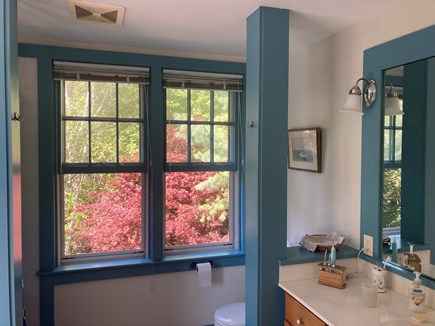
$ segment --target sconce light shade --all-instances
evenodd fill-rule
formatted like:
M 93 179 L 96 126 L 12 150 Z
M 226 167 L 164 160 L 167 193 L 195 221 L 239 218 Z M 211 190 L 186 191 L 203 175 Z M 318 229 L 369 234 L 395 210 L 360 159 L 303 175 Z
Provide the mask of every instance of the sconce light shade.
M 368 108 L 372 106 L 376 99 L 376 82 L 373 80 L 367 80 L 364 78 L 360 78 L 350 90 L 345 103 L 341 111 L 342 112 L 350 112 L 363 114 L 362 109 L 361 99 L 361 95 L 364 95 L 364 99 L 365 105 Z M 361 80 L 365 82 L 366 84 L 364 88 L 364 92 L 363 93 L 357 84 Z
M 385 96 L 384 109 L 384 113 L 386 116 L 397 115 L 403 115 L 403 112 L 401 108 L 399 99 L 398 94 L 393 88 L 393 85 L 391 81 L 387 81 L 387 83 L 391 85 L 388 91 L 386 91 Z
M 340 111 L 343 112 L 358 113 L 363 114 L 361 108 L 361 94 L 353 94 L 349 93 L 347 97 L 344 105 L 342 110 Z

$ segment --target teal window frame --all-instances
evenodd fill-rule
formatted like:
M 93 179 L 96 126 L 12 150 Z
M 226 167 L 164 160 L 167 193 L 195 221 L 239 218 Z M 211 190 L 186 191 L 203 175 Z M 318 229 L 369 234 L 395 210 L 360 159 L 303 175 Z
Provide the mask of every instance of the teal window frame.
M 57 156 L 58 160 L 57 169 L 57 200 L 59 204 L 58 213 L 58 265 L 62 265 L 101 260 L 130 258 L 136 256 L 143 257 L 146 252 L 146 241 L 147 237 L 146 230 L 146 203 L 145 199 L 147 186 L 146 181 L 147 164 L 146 135 L 146 118 L 148 110 L 148 83 L 135 83 L 138 87 L 139 94 L 138 99 L 139 116 L 135 118 L 120 117 L 119 110 L 119 85 L 122 81 L 106 79 L 78 81 L 88 83 L 87 88 L 89 92 L 87 115 L 79 116 L 70 116 L 65 113 L 65 81 L 74 82 L 74 80 L 60 78 L 55 80 L 57 125 Z M 66 238 L 65 229 L 64 176 L 78 174 L 104 174 L 106 173 L 140 173 L 142 181 L 141 243 L 140 248 L 134 249 L 110 252 L 70 254 L 65 253 Z M 93 122 L 114 123 L 116 127 L 116 143 L 115 147 L 116 157 L 116 162 L 92 162 L 92 130 L 91 126 Z M 83 122 L 88 124 L 88 156 L 88 162 L 73 163 L 65 161 L 65 153 L 66 131 L 64 127 L 67 121 Z M 104 82 L 115 84 L 115 117 L 98 117 L 92 115 L 92 86 L 93 82 Z M 120 163 L 119 156 L 120 135 L 119 128 L 121 123 L 139 123 L 139 162 Z
M 240 203 L 238 199 L 239 188 L 236 181 L 239 179 L 238 166 L 238 158 L 237 143 L 241 141 L 239 123 L 240 125 L 240 113 L 241 93 L 233 90 L 228 90 L 229 114 L 229 121 L 215 121 L 214 110 L 214 96 L 215 90 L 211 88 L 202 89 L 210 92 L 210 120 L 204 121 L 196 121 L 192 119 L 191 104 L 191 92 L 196 90 L 188 87 L 182 89 L 186 91 L 187 109 L 186 120 L 174 120 L 168 118 L 167 97 L 167 89 L 180 89 L 180 87 L 167 86 L 164 92 L 165 130 L 165 140 L 167 127 L 173 125 L 182 125 L 186 126 L 187 134 L 187 145 L 186 143 L 187 158 L 185 162 L 167 162 L 167 150 L 165 141 L 165 158 L 164 173 L 181 172 L 227 171 L 230 175 L 229 180 L 230 185 L 229 222 L 229 240 L 221 243 L 209 243 L 193 245 L 164 246 L 164 255 L 169 255 L 192 251 L 209 250 L 235 249 L 236 250 L 240 248 L 238 233 L 240 226 L 239 211 L 238 207 Z M 191 155 L 191 126 L 210 126 L 210 162 L 193 162 Z M 225 126 L 229 127 L 228 149 L 229 155 L 228 162 L 215 162 L 214 143 L 214 126 Z

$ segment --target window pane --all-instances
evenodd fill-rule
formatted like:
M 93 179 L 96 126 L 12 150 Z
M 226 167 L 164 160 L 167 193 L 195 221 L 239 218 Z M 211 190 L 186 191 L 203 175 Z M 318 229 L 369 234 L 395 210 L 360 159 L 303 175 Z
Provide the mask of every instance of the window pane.
M 210 162 L 210 126 L 202 125 L 191 125 L 191 162 Z
M 65 81 L 64 84 L 64 106 L 65 104 L 64 111 L 65 109 L 64 115 L 67 116 L 84 117 L 89 115 L 89 91 L 88 87 L 89 83 L 87 82 L 69 81 Z
M 119 112 L 118 114 L 120 118 L 140 118 L 140 87 L 138 84 L 118 83 L 118 100 Z
M 119 162 L 140 162 L 140 123 L 119 123 Z
M 210 121 L 210 91 L 206 90 L 191 90 L 191 117 L 192 121 Z
M 116 123 L 112 122 L 91 122 L 91 137 L 92 159 L 92 163 L 112 163 L 116 162 Z
M 167 120 L 176 120 L 187 121 L 187 90 L 181 89 L 166 89 L 167 111 Z
M 187 162 L 187 125 L 176 125 L 167 125 L 166 132 L 166 162 Z
M 64 148 L 64 163 L 89 163 L 89 146 L 88 121 L 65 121 L 64 124 L 65 141 Z
M 83 174 L 63 175 L 64 191 L 64 254 L 68 255 L 136 250 L 140 250 L 142 246 L 142 179 L 141 174 L 133 174 L 122 173 L 118 174 Z
M 176 172 L 166 173 L 166 195 L 165 202 L 166 206 L 165 219 L 165 246 L 171 246 L 229 242 L 229 220 L 230 176 L 230 172 Z
M 395 137 L 395 161 L 401 161 L 402 157 L 402 130 L 396 130 Z
M 401 218 L 401 169 L 384 169 L 384 181 L 383 202 L 382 227 L 393 227 L 400 226 Z
M 391 147 L 392 145 L 390 139 L 391 130 L 384 130 L 384 161 L 391 161 Z
M 395 116 L 396 118 L 396 126 L 398 127 L 402 127 L 403 123 L 403 115 L 397 115 Z M 402 105 L 401 106 L 402 108 Z
M 91 82 L 91 116 L 96 117 L 116 117 L 116 83 L 98 82 Z
M 214 129 L 214 162 L 229 162 L 229 137 L 230 127 L 226 126 L 215 126 Z
M 225 122 L 229 122 L 230 120 L 229 98 L 229 92 L 225 91 L 214 91 L 214 121 Z

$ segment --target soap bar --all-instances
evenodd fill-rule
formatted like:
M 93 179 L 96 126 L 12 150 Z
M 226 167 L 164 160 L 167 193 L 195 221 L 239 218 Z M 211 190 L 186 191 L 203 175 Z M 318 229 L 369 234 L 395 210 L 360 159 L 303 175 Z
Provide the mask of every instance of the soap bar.
M 420 314 L 414 314 L 416 315 L 412 315 L 410 318 L 411 321 L 417 323 L 423 323 L 425 320 L 425 316 Z

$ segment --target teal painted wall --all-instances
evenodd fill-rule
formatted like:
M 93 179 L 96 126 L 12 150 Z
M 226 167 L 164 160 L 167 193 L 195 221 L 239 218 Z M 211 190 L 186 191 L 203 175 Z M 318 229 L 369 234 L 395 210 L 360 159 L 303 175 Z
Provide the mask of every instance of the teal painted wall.
M 425 162 L 426 132 L 425 123 L 426 125 L 427 95 L 427 63 L 424 61 L 417 62 L 405 65 L 404 70 L 404 84 L 403 109 L 405 113 L 403 117 L 402 162 L 402 171 L 401 234 L 406 240 L 412 243 L 421 243 L 424 238 L 424 218 L 425 186 Z
M 282 325 L 284 318 L 284 293 L 278 286 L 279 274 L 278 260 L 286 257 L 287 178 L 288 83 L 289 11 L 275 8 L 260 7 L 248 18 L 247 41 L 246 117 L 247 123 L 253 121 L 253 127 L 246 129 L 246 273 L 246 325 Z

